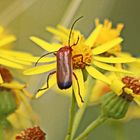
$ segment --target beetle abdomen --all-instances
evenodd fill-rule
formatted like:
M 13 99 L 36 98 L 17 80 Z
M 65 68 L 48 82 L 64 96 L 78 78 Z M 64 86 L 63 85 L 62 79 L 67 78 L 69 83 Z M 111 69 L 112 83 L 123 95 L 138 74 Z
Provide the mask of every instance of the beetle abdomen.
M 66 89 L 70 87 L 71 87 L 72 83 L 72 54 L 71 50 L 72 51 L 70 47 L 63 47 L 59 49 L 56 55 L 57 57 L 57 73 L 56 71 L 57 79 L 57 83 L 59 88 L 62 89 Z

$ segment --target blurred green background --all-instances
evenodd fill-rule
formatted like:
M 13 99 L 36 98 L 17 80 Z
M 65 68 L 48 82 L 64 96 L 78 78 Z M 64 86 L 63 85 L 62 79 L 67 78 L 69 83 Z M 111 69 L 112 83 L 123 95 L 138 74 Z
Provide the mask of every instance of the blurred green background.
M 50 40 L 52 36 L 45 29 L 46 26 L 54 26 L 58 24 L 61 20 L 64 14 L 72 0 L 8 0 L 1 0 L 0 5 L 0 24 L 6 26 L 7 30 L 11 33 L 16 35 L 18 39 L 13 45 L 16 51 L 17 50 L 27 51 L 35 55 L 42 55 L 43 51 L 28 39 L 32 35 L 40 37 L 48 41 Z M 139 48 L 140 24 L 140 19 L 139 15 L 140 9 L 140 0 L 82 0 L 81 3 L 70 24 L 79 16 L 83 15 L 84 17 L 81 21 L 76 24 L 75 28 L 80 30 L 86 37 L 90 33 L 94 26 L 94 20 L 97 16 L 102 22 L 105 18 L 109 18 L 115 25 L 120 22 L 124 23 L 125 27 L 122 34 L 124 38 L 123 49 L 130 52 L 134 55 L 139 56 L 140 46 Z M 42 128 L 46 131 L 48 140 L 64 140 L 67 130 L 67 125 L 70 102 L 70 98 L 54 93 L 54 91 L 51 91 L 46 94 L 37 100 L 33 101 L 33 106 L 35 110 L 40 116 L 40 121 Z M 88 140 L 115 140 L 115 132 L 113 128 L 107 122 L 105 124 L 97 128 L 88 138 Z M 126 140 L 139 140 L 140 138 L 139 128 L 140 124 L 139 120 L 132 120 L 131 122 L 124 124 L 124 135 L 126 136 Z M 98 115 L 99 111 L 99 107 L 89 107 L 78 130 L 78 133 L 85 128 L 85 126 L 91 122 Z M 26 78 L 29 85 L 29 90 L 32 92 L 39 88 L 43 80 L 45 80 L 42 75 Z M 71 12 L 74 10 L 71 8 Z M 79 0 L 75 0 L 75 1 L 81 1 Z

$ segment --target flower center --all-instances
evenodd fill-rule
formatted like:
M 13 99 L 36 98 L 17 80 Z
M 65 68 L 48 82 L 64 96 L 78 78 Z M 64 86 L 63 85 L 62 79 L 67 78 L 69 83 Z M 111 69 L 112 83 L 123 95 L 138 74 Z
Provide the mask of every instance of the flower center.
M 39 126 L 36 126 L 32 128 L 28 128 L 20 133 L 20 134 L 16 136 L 16 140 L 45 140 L 45 136 L 46 134 L 41 130 Z
M 124 76 L 126 77 L 122 78 L 122 82 L 127 86 L 124 86 L 133 90 L 133 93 L 140 95 L 140 79 L 128 76 Z
M 72 49 L 73 50 L 72 53 L 72 60 L 73 68 L 76 69 L 84 69 L 86 65 L 90 65 L 92 60 L 92 52 L 91 48 L 83 44 L 84 45 L 81 44 L 79 45 L 73 46 Z
M 0 73 L 4 82 L 10 82 L 14 79 L 13 78 L 9 70 L 6 68 L 2 66 L 0 66 Z

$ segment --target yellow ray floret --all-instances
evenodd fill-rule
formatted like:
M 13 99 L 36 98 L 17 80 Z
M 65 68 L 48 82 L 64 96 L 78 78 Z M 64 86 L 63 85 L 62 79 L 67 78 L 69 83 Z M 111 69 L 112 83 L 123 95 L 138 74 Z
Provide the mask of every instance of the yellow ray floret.
M 16 39 L 16 37 L 12 35 L 11 35 L 9 36 L 8 36 L 2 39 L 0 39 L 0 47 L 2 47 L 10 43 L 15 41 Z
M 89 74 L 94 78 L 105 82 L 106 83 L 110 84 L 111 83 L 109 79 L 104 75 L 93 67 L 91 66 L 87 66 L 86 69 Z
M 50 64 L 44 65 L 33 67 L 35 68 L 31 68 L 24 71 L 24 74 L 27 75 L 31 75 L 38 74 L 50 71 L 56 68 L 56 63 L 52 63 Z
M 80 89 L 80 94 L 83 100 L 84 100 L 84 97 L 86 93 L 85 90 L 84 81 L 82 71 L 79 69 L 75 70 L 74 72 L 77 78 L 80 88 L 78 88 L 77 82 L 74 76 L 73 79 L 73 88 L 76 98 L 77 102 L 79 107 L 81 107 L 83 103 L 82 104 L 81 99 L 78 92 L 79 92 Z
M 106 63 L 128 63 L 136 61 L 136 59 L 132 57 L 104 57 L 98 56 L 94 56 L 93 60 L 94 59 L 98 61 L 100 61 Z
M 1 74 L 0 75 L 0 84 L 4 83 L 3 82 L 3 80 Z
M 15 63 L 7 60 L 3 59 L 0 58 L 0 64 L 3 65 L 8 66 L 13 68 L 24 69 L 24 66 L 20 64 Z
M 119 37 L 119 38 L 114 39 L 97 47 L 94 49 L 93 49 L 92 53 L 93 51 L 93 55 L 97 55 L 105 52 L 112 48 L 116 45 L 120 44 L 123 40 L 123 39 Z
M 19 89 L 20 90 L 26 87 L 26 85 L 25 84 L 21 84 L 15 81 L 13 81 L 9 83 L 4 83 L 0 85 L 2 87 L 9 89 Z
M 47 42 L 46 41 L 34 36 L 33 36 L 29 38 L 31 39 L 31 40 L 45 50 L 49 52 L 53 52 L 56 51 L 61 47 L 63 46 L 59 44 L 55 44 L 55 42 L 53 45 Z
M 90 47 L 92 47 L 96 40 L 98 36 L 101 31 L 102 27 L 102 25 L 98 25 L 94 31 L 93 29 L 93 31 L 87 39 L 86 38 L 85 44 Z
M 93 63 L 94 65 L 102 69 L 110 71 L 119 72 L 131 74 L 134 74 L 130 71 L 128 71 L 123 69 L 119 69 L 110 65 L 97 61 L 94 60 Z

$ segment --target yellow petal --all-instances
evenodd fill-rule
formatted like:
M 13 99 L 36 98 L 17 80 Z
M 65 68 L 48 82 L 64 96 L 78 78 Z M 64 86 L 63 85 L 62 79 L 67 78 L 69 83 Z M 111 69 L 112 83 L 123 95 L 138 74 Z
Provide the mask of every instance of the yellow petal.
M 4 83 L 3 82 L 3 80 L 1 74 L 0 75 L 0 84 Z
M 133 99 L 140 107 L 140 95 L 133 94 L 135 95 L 133 95 L 134 99 Z
M 0 58 L 1 57 L 5 59 L 13 62 L 18 63 L 25 65 L 31 65 L 33 63 L 29 62 L 20 60 L 19 61 L 17 56 L 17 58 L 15 57 L 7 56 L 9 55 L 0 54 Z
M 21 84 L 15 81 L 8 83 L 4 83 L 0 85 L 2 87 L 4 87 L 10 89 L 22 89 L 26 87 L 26 85 L 25 84 Z
M 121 80 L 119 79 L 118 78 L 113 72 L 109 77 L 111 81 L 110 87 L 112 90 L 113 92 L 114 90 L 114 94 L 115 92 L 118 96 L 119 95 L 122 93 L 122 88 L 125 86 Z
M 108 78 L 97 70 L 93 67 L 91 66 L 87 66 L 86 69 L 89 74 L 94 78 L 102 81 L 108 84 L 110 84 L 111 83 L 109 79 L 110 78 Z
M 108 42 L 96 47 L 97 48 L 94 48 L 92 52 L 93 52 L 93 55 L 95 55 L 103 53 L 107 51 L 117 45 L 121 43 L 123 40 L 123 39 L 119 37 L 110 41 L 108 41 Z
M 42 56 L 38 57 L 34 57 L 30 56 L 28 57 L 24 57 L 23 58 L 21 57 L 17 59 L 30 62 L 37 62 L 37 60 Z M 42 58 L 38 61 L 41 62 L 49 62 L 56 61 L 56 57 L 46 57 L 46 56 Z
M 50 71 L 55 68 L 56 68 L 56 63 L 53 63 L 49 64 L 38 66 L 28 69 L 23 72 L 25 75 L 31 75 L 43 73 Z
M 25 96 L 31 99 L 33 96 L 32 94 L 27 91 L 27 90 L 23 88 L 22 91 Z
M 2 65 L 10 67 L 19 69 L 23 69 L 25 67 L 21 65 L 7 60 L 3 59 L 0 58 L 0 64 L 2 64 Z
M 24 104 L 28 110 L 28 111 L 32 112 L 32 108 L 30 104 L 29 103 L 29 102 L 23 94 L 23 92 L 19 90 L 14 90 L 14 94 L 15 92 L 17 97 L 18 96 Z
M 85 93 L 85 88 L 83 76 L 81 69 L 76 69 L 78 70 L 74 70 L 74 72 L 78 80 L 78 81 L 80 88 L 80 94 L 82 98 L 83 99 L 84 99 Z M 81 99 L 78 92 L 79 91 L 78 87 L 77 82 L 74 76 L 73 77 L 73 88 L 77 102 L 79 107 L 81 107 L 83 103 L 82 104 Z
M 11 36 L 4 37 L 4 38 L 0 40 L 0 47 L 8 44 L 16 40 L 15 36 L 11 35 Z
M 94 58 L 95 60 L 107 63 L 128 63 L 136 61 L 136 59 L 132 57 L 104 57 L 98 56 L 94 56 L 93 60 Z
M 119 68 L 119 69 L 116 68 L 110 65 L 100 62 L 94 60 L 93 63 L 94 65 L 102 69 L 110 71 L 119 72 L 125 73 L 132 74 L 132 72 L 125 70 Z
M 60 25 L 58 25 L 57 28 L 61 31 L 67 35 L 69 35 L 69 30 L 64 27 Z
M 23 52 L 17 51 L 7 50 L 1 49 L 0 52 L 3 54 L 11 56 L 20 57 L 18 58 L 22 57 L 24 57 L 33 56 L 31 54 Z
M 85 44 L 88 46 L 92 47 L 94 44 L 102 28 L 102 25 L 98 25 L 95 29 L 94 31 L 93 29 L 93 31 L 87 39 L 86 38 Z
M 48 88 L 44 90 L 39 91 L 35 96 L 35 98 L 39 98 L 41 96 L 53 86 L 56 82 L 56 74 L 55 74 L 51 76 L 49 80 L 49 88 Z M 46 88 L 47 87 L 47 83 L 45 83 L 41 89 Z
M 64 33 L 58 30 L 51 27 L 47 27 L 46 29 L 50 32 L 52 33 L 58 37 L 62 38 L 67 40 L 68 38 L 68 36 Z
M 61 48 L 59 47 L 63 47 L 61 45 L 53 43 L 54 44 L 51 44 L 44 40 L 34 36 L 31 36 L 30 39 L 35 43 L 41 47 L 43 49 L 49 52 L 52 52 L 57 51 Z

